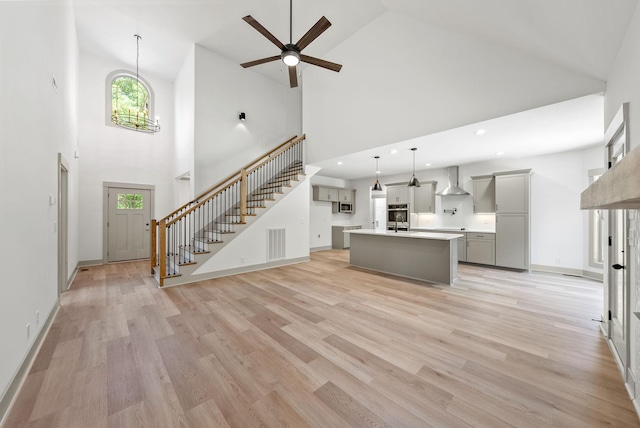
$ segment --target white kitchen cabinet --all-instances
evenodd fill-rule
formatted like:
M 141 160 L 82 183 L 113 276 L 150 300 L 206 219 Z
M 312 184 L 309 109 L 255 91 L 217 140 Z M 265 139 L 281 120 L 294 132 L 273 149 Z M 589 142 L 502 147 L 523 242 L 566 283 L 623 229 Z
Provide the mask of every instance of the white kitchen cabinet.
M 352 203 L 354 202 L 355 196 L 355 192 L 354 190 L 346 189 L 339 189 L 338 194 L 338 198 L 339 202 Z
M 406 185 L 397 185 L 387 186 L 387 195 L 386 193 L 387 204 L 411 204 L 411 188 Z
M 495 213 L 496 200 L 495 179 L 494 175 L 486 175 L 484 176 L 479 176 L 471 177 L 473 182 L 473 209 L 474 213 Z
M 334 188 L 318 186 L 313 186 L 313 201 L 320 201 L 335 202 L 339 201 L 339 188 Z
M 426 182 L 422 182 L 420 187 L 412 187 L 407 189 L 412 189 L 413 193 L 413 204 L 411 204 L 411 213 L 435 213 L 435 191 L 437 183 L 436 181 L 428 181 Z
M 518 171 L 495 173 L 495 212 L 501 214 L 529 213 L 530 187 L 530 178 L 531 170 L 525 170 L 523 171 Z
M 527 270 L 530 268 L 529 245 L 529 214 L 504 214 L 498 216 L 496 220 L 496 265 L 504 267 Z
M 466 262 L 490 265 L 496 265 L 496 255 L 495 251 L 496 245 L 496 234 L 492 233 L 474 233 L 468 232 L 466 235 L 467 248 L 466 249 Z

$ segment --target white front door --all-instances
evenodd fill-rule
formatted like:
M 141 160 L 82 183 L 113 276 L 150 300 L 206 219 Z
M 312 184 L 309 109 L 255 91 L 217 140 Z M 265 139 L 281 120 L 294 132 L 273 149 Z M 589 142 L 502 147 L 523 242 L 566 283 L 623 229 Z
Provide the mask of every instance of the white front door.
M 108 201 L 107 246 L 107 261 L 111 262 L 146 258 L 150 258 L 150 228 L 152 199 L 151 190 L 143 189 L 109 187 L 107 197 Z

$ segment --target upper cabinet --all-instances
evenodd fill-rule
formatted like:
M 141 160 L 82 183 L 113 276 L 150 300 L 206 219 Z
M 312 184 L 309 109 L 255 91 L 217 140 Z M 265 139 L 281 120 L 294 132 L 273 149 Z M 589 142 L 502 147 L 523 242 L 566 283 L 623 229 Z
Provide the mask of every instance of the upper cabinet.
M 500 173 L 495 173 L 495 212 L 501 214 L 506 214 L 529 213 L 529 206 L 530 194 L 529 196 L 531 170 L 523 170 L 521 171 L 515 171 Z
M 353 203 L 355 198 L 355 192 L 354 190 L 346 189 L 339 189 L 338 192 L 338 198 L 339 202 L 349 203 Z
M 435 192 L 437 181 L 427 181 L 425 182 L 421 182 L 421 187 L 412 187 L 414 193 L 413 197 L 414 201 L 410 208 L 412 213 L 435 213 Z
M 318 201 L 339 202 L 339 188 L 333 188 L 318 186 L 313 186 L 313 201 Z
M 387 204 L 411 204 L 411 188 L 405 184 L 403 185 L 395 185 L 387 186 L 387 195 L 386 193 Z
M 495 179 L 494 175 L 486 175 L 480 176 L 471 177 L 473 182 L 473 209 L 474 213 L 482 214 L 483 213 L 495 213 L 496 201 Z

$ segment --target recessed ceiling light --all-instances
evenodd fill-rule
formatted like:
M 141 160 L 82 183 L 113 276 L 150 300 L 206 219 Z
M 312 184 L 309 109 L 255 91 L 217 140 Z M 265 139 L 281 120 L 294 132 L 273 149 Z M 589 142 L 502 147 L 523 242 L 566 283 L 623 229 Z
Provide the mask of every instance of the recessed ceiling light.
M 338 161 L 337 164 L 337 165 L 341 165 L 344 163 L 342 161 Z
M 376 174 L 380 174 L 382 172 L 378 170 L 377 172 L 376 170 Z
M 397 154 L 397 150 L 393 149 L 395 150 L 391 150 L 390 153 L 393 154 Z
M 479 129 L 474 132 L 475 135 L 482 135 L 486 133 L 487 131 L 484 129 Z
M 431 166 L 431 163 L 426 163 L 425 166 Z
M 498 156 L 500 156 L 504 154 L 505 153 L 501 151 L 499 152 L 494 153 Z

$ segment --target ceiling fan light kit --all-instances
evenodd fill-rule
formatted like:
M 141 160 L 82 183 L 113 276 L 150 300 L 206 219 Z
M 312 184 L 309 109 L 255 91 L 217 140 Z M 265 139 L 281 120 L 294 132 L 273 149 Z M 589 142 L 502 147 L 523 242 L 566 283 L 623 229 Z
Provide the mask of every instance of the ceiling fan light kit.
M 281 58 L 284 64 L 290 67 L 298 65 L 300 61 L 300 54 L 296 51 L 292 45 L 287 45 L 288 50 L 284 51 L 281 55 Z
M 342 69 L 342 65 L 306 55 L 300 53 L 301 51 L 318 37 L 332 25 L 326 17 L 322 16 L 310 30 L 302 36 L 298 42 L 294 44 L 292 40 L 292 0 L 290 0 L 290 39 L 289 43 L 285 45 L 249 14 L 242 19 L 250 25 L 281 50 L 281 54 L 252 61 L 241 64 L 242 67 L 246 68 L 274 61 L 280 59 L 289 69 L 290 88 L 298 87 L 296 67 L 300 62 L 303 62 L 338 72 Z

